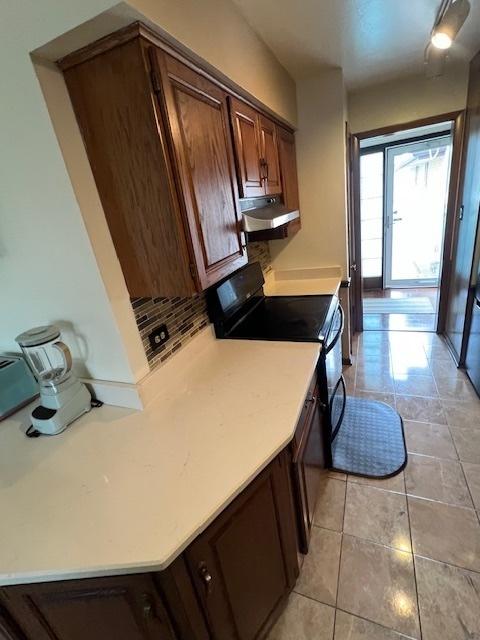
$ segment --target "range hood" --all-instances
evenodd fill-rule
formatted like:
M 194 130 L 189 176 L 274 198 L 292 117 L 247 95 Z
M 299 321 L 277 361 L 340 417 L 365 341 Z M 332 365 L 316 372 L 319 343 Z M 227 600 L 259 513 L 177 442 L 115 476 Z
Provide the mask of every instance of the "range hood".
M 293 210 L 288 208 L 281 202 L 279 197 L 264 197 L 252 199 L 245 199 L 240 203 L 243 216 L 243 224 L 245 232 L 250 233 L 275 229 L 299 218 L 300 214 L 298 210 Z

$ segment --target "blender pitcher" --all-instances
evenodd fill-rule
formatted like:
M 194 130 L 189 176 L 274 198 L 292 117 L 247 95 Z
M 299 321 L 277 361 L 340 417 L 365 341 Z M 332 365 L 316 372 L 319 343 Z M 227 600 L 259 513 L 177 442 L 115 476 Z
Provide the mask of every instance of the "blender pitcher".
M 85 385 L 78 380 L 72 371 L 72 357 L 69 348 L 60 338 L 60 330 L 54 325 L 32 328 L 16 337 L 16 341 L 21 348 L 27 362 L 40 386 L 41 405 L 32 411 L 32 426 L 41 433 L 53 435 L 62 431 L 75 419 L 91 408 L 91 397 Z
M 66 344 L 59 340 L 60 336 L 60 332 L 58 328 L 54 326 L 46 326 L 32 329 L 21 334 L 16 339 L 22 350 L 26 360 L 39 384 L 46 387 L 54 387 L 66 379 L 72 368 L 72 358 L 71 353 Z

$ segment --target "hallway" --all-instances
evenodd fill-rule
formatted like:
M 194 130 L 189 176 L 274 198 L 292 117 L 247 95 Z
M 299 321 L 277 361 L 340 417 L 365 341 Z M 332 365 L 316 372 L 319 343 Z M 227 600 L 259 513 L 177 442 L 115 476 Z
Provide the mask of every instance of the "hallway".
M 355 364 L 344 371 L 349 394 L 379 400 L 395 406 L 403 418 L 409 455 L 406 470 L 392 479 L 376 481 L 335 473 L 326 474 L 316 514 L 310 549 L 286 611 L 272 631 L 268 640 L 399 640 L 406 638 L 429 640 L 459 640 L 480 638 L 480 402 L 464 373 L 457 370 L 442 339 L 434 333 L 367 331 L 355 342 Z

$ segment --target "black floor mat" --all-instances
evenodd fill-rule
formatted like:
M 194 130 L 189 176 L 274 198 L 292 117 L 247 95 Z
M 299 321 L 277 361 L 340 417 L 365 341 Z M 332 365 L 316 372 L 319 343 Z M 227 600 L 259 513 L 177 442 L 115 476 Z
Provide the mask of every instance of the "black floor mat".
M 346 403 L 345 414 L 340 428 L 332 444 L 333 468 L 339 471 L 374 478 L 386 478 L 397 474 L 405 467 L 407 460 L 407 454 L 401 417 L 393 408 L 386 404 L 378 401 L 359 398 L 349 396 Z

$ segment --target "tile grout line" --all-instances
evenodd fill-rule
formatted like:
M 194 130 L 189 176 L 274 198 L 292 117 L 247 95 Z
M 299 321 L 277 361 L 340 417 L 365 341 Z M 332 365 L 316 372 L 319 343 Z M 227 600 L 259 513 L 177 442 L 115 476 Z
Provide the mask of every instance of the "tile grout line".
M 406 495 L 405 486 L 405 477 L 404 480 L 404 491 L 402 491 L 380 487 L 367 483 L 363 483 L 359 481 L 355 480 L 349 480 L 350 476 L 348 476 L 347 482 L 351 484 L 358 485 L 379 491 L 383 492 L 392 493 L 398 495 Z M 396 474 L 399 475 L 404 473 L 404 470 Z M 384 482 L 393 478 L 385 478 Z M 379 482 L 381 482 L 383 478 L 378 478 Z M 375 480 L 374 477 L 370 479 Z
M 421 638 L 416 638 L 413 636 L 408 635 L 394 629 L 383 624 L 365 617 L 357 613 L 353 613 L 345 609 L 338 608 L 338 610 L 351 616 L 362 620 L 377 626 L 381 628 L 394 633 L 398 635 L 400 639 L 411 640 L 421 640 Z
M 347 536 L 354 539 L 365 542 L 396 552 L 413 554 L 412 550 L 408 551 L 387 544 L 357 535 L 345 532 L 341 532 L 316 525 L 314 525 L 318 528 L 323 529 L 327 531 L 339 534 L 342 536 L 342 543 L 343 541 L 343 537 Z M 402 494 L 396 494 L 399 495 L 404 495 Z
M 454 462 L 461 463 L 461 460 L 458 458 L 446 458 L 441 456 L 437 456 L 429 454 L 421 453 L 414 451 L 408 451 L 408 449 L 407 448 L 407 453 L 411 455 L 420 457 L 424 458 L 435 459 L 447 462 Z M 442 425 L 435 425 L 438 426 L 444 426 Z M 422 424 L 424 423 L 419 423 Z
M 345 517 L 347 505 L 347 494 L 348 484 L 346 480 L 345 482 L 344 508 L 343 510 L 342 525 L 340 534 L 341 536 L 341 540 L 339 557 L 338 566 L 337 583 L 335 601 L 334 625 L 333 632 L 333 636 L 332 640 L 336 639 L 335 638 L 336 629 L 337 609 L 338 601 L 340 586 L 340 574 L 342 558 L 343 547 L 344 537 L 344 533 Z
M 413 541 L 412 528 L 410 513 L 408 496 L 406 496 L 407 513 L 409 526 L 409 530 L 410 542 L 412 558 L 413 570 L 413 574 L 415 586 L 416 599 L 417 607 L 417 612 L 419 624 L 420 635 L 420 639 L 423 639 L 421 616 L 420 609 L 420 605 L 418 591 L 418 585 L 416 569 L 415 557 Z
M 418 553 L 413 553 L 413 556 L 419 558 L 442 565 L 444 565 L 462 572 L 472 573 L 480 576 L 480 570 L 477 570 L 456 565 L 446 561 L 432 558 L 424 554 Z
M 476 509 L 476 505 L 474 500 L 466 474 L 464 468 L 463 463 L 459 458 L 459 462 L 464 479 L 466 484 L 467 490 L 469 494 L 473 509 L 477 517 L 480 526 L 480 512 Z M 453 443 L 458 455 L 459 455 L 453 438 L 452 436 Z
M 458 504 L 446 502 L 444 501 L 427 497 L 413 494 L 409 493 L 405 493 L 406 497 L 409 497 L 415 499 L 442 505 L 448 507 L 452 507 L 468 511 L 475 511 L 474 505 L 470 507 Z M 454 461 L 448 461 L 451 462 L 456 462 Z M 468 483 L 467 486 L 468 490 Z
M 328 607 L 335 610 L 336 607 L 330 604 L 328 604 L 309 595 L 300 592 L 293 589 L 292 592 L 299 596 L 307 599 L 317 604 L 321 604 L 323 606 Z
M 454 437 L 449 424 L 448 427 L 449 433 L 452 440 L 453 446 L 457 455 L 458 459 L 467 488 L 472 504 L 473 509 L 477 517 L 480 526 L 480 515 L 476 508 L 467 478 L 464 469 L 463 465 L 463 461 L 461 460 L 457 445 L 456 445 Z

